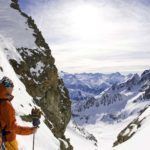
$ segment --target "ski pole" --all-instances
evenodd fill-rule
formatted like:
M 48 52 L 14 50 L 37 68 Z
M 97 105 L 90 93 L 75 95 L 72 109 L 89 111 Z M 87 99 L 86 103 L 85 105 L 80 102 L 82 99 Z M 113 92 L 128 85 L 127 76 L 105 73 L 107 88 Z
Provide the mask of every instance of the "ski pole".
M 36 107 L 31 110 L 32 120 L 33 127 L 38 128 L 39 128 L 40 123 L 41 111 L 37 108 Z M 35 146 L 35 133 L 33 133 L 33 146 L 32 150 L 34 150 Z
M 1 148 L 3 150 L 5 150 L 5 146 L 4 143 L 2 143 Z
M 33 146 L 32 150 L 34 150 L 35 140 L 35 132 L 33 135 Z

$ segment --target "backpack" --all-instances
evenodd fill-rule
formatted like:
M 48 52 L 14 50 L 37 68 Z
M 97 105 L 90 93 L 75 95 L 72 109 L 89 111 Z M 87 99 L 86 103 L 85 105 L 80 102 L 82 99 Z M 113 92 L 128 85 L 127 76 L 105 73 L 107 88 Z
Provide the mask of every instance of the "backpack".
M 4 140 L 4 136 L 3 136 L 5 132 L 5 128 L 4 130 L 1 125 L 1 119 L 0 122 L 0 150 L 5 150 L 6 148 L 5 147 Z M 1 104 L 2 106 L 2 101 L 0 101 L 0 119 L 1 117 L 1 106 L 2 108 Z

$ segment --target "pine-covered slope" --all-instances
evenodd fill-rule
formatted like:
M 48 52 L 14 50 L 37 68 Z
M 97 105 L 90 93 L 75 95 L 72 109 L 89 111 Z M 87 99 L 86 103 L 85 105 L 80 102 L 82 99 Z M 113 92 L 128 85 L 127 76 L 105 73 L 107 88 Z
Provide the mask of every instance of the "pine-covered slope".
M 6 57 L 9 61 L 18 77 L 24 84 L 29 95 L 33 98 L 33 102 L 41 108 L 44 113 L 45 117 L 44 121 L 48 127 L 52 130 L 53 134 L 59 139 L 63 139 L 66 140 L 64 134 L 67 125 L 70 119 L 71 115 L 71 104 L 67 90 L 64 86 L 63 81 L 59 78 L 58 74 L 57 69 L 54 63 L 54 59 L 51 54 L 51 51 L 48 45 L 45 41 L 41 33 L 34 22 L 31 17 L 29 17 L 20 10 L 17 0 L 1 0 L 0 11 L 0 43 L 1 49 L 0 49 L 2 57 Z M 65 147 L 63 140 L 60 140 L 61 144 L 61 149 L 72 149 L 71 146 Z M 5 64 L 1 65 L 2 73 L 5 69 Z M 6 75 L 11 77 L 11 72 L 7 72 Z

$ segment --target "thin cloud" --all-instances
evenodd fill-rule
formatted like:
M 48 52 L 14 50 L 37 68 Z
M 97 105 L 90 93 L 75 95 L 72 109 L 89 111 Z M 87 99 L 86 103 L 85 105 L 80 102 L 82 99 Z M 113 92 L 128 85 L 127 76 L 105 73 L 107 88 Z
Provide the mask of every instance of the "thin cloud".
M 150 36 L 150 2 L 147 0 L 112 0 L 89 0 L 77 0 L 73 1 L 67 0 L 58 0 L 54 1 L 48 0 L 39 0 L 35 1 L 25 0 L 20 0 L 24 10 L 31 15 L 32 15 L 50 46 L 53 54 L 56 60 L 56 64 L 59 69 L 68 72 L 113 72 L 117 71 L 124 72 L 138 72 L 148 68 L 150 63 L 149 56 L 150 58 L 150 50 L 149 46 Z M 91 9 L 90 13 L 85 8 L 85 12 L 83 13 L 81 7 L 87 6 L 87 9 L 91 7 L 96 9 Z M 83 18 L 80 14 L 85 13 L 88 13 L 91 23 L 87 18 Z M 89 14 L 95 15 L 97 18 L 93 18 Z M 91 29 L 88 23 L 94 28 Z M 78 8 L 78 12 L 74 11 Z M 26 1 L 26 7 L 25 5 L 24 1 Z M 86 21 L 87 25 L 83 23 Z M 75 15 L 79 12 L 78 16 Z M 78 19 L 81 22 L 77 22 Z M 82 17 L 84 20 L 83 22 Z

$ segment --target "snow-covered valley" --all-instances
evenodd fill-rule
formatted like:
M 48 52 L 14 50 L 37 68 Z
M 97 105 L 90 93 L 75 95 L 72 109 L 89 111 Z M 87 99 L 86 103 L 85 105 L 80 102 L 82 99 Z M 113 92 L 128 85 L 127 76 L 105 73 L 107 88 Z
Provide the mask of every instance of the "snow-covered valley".
M 123 150 L 128 148 L 128 144 L 125 143 L 130 143 L 130 140 L 136 145 L 136 141 L 130 139 L 135 138 L 140 129 L 145 127 L 144 123 L 148 124 L 148 120 L 143 122 L 140 126 L 136 125 L 137 121 L 134 122 L 138 117 L 145 114 L 144 110 L 148 111 L 150 103 L 149 98 L 150 100 L 149 94 L 150 74 L 150 70 L 145 70 L 140 77 L 137 73 L 133 75 L 124 82 L 112 85 L 111 87 L 105 90 L 99 95 L 94 97 L 87 100 L 75 101 L 72 105 L 72 118 L 80 128 L 84 128 L 85 131 L 92 134 L 97 141 L 96 147 L 93 143 L 90 144 L 94 146 L 94 148 L 90 148 L 90 146 L 86 146 L 91 150 L 101 150 L 99 149 L 108 150 L 122 150 L 122 146 L 124 148 Z M 78 150 L 83 149 L 84 145 L 86 145 L 86 142 L 79 147 L 78 143 L 80 139 L 76 143 L 76 140 L 72 134 L 68 134 L 72 126 L 71 122 L 66 133 L 72 140 L 72 142 L 76 145 L 75 149 Z M 141 148 L 144 144 L 141 142 L 139 147 L 135 146 L 137 150 Z M 133 122 L 133 131 L 129 124 Z M 133 137 L 129 137 L 133 134 Z M 117 147 L 112 147 L 115 145 Z M 134 147 L 134 145 L 131 146 Z

